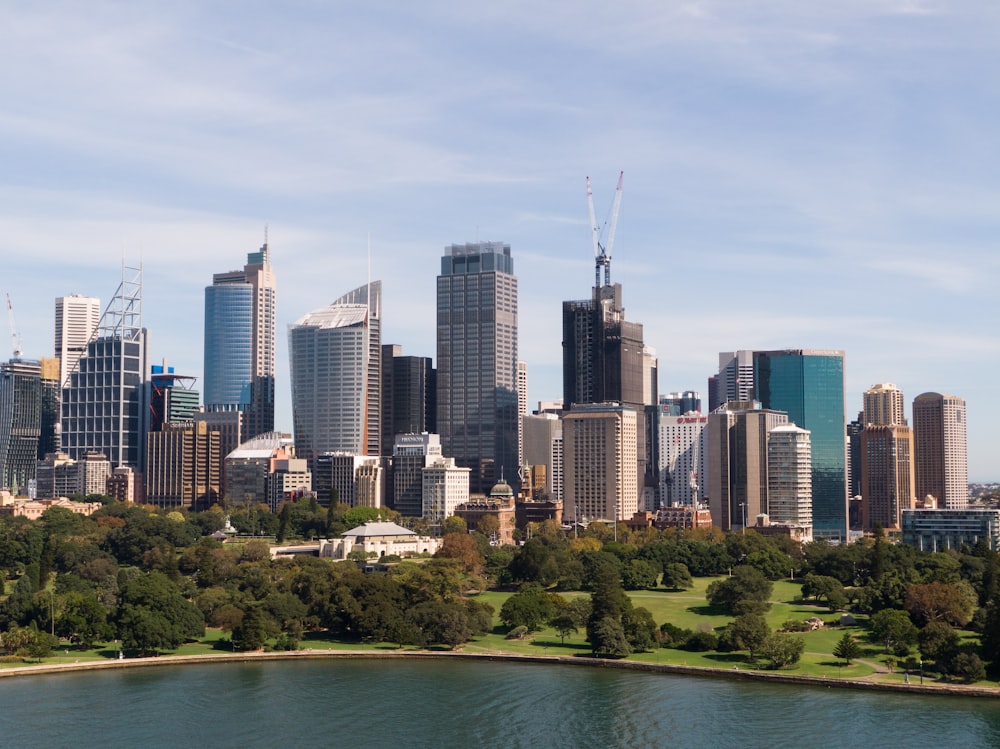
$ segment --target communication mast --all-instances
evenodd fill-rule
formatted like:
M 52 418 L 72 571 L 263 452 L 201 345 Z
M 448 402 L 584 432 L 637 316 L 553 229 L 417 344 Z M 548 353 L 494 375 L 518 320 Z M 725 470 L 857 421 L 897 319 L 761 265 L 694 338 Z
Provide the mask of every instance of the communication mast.
M 21 337 L 17 332 L 12 302 L 9 292 L 6 295 L 7 301 L 8 315 L 13 347 L 13 354 L 15 359 L 19 359 L 22 355 L 22 341 Z
M 601 267 L 604 267 L 604 286 L 610 285 L 610 273 L 611 251 L 613 246 L 622 193 L 623 171 L 620 172 L 608 226 L 608 236 L 606 245 L 602 245 L 600 241 L 601 229 L 597 224 L 595 214 L 592 190 L 589 175 L 586 179 L 588 207 L 595 261 L 595 288 L 601 287 Z

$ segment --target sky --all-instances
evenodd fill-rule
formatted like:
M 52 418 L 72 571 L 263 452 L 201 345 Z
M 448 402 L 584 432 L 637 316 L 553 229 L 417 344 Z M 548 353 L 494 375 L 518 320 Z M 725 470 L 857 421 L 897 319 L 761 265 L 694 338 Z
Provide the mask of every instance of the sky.
M 957 395 L 967 400 L 970 481 L 1000 480 L 999 332 L 1000 123 L 1000 5 L 968 0 L 717 1 L 427 2 L 88 2 L 0 4 L 0 66 L 0 292 L 10 292 L 25 357 L 52 356 L 55 297 L 75 292 L 110 300 L 124 264 L 143 265 L 143 322 L 151 333 L 153 362 L 166 358 L 179 373 L 202 375 L 204 290 L 215 272 L 237 269 L 267 238 L 278 283 L 277 427 L 291 432 L 286 325 L 360 285 L 370 276 L 383 280 L 383 343 L 399 343 L 408 355 L 435 356 L 435 280 L 446 245 L 485 240 L 509 242 L 519 283 L 520 358 L 529 363 L 529 403 L 561 397 L 561 301 L 589 297 L 594 265 L 584 180 L 592 180 L 598 224 L 606 225 L 619 173 L 624 172 L 622 202 L 612 254 L 612 280 L 622 283 L 627 318 L 641 322 L 660 360 L 660 391 L 698 390 L 707 404 L 706 379 L 717 370 L 719 351 L 786 348 L 844 349 L 847 414 L 857 414 L 864 390 L 881 381 L 898 384 L 908 401 L 928 390 Z

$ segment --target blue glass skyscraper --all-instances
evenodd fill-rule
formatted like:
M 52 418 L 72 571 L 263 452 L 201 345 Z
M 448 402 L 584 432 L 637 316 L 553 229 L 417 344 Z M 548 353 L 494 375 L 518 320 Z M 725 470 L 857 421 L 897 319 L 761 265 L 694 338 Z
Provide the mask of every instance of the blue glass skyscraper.
M 847 540 L 848 506 L 846 472 L 846 431 L 843 351 L 817 350 L 779 350 L 775 351 L 755 351 L 753 356 L 756 399 L 764 408 L 787 412 L 790 422 L 811 432 L 812 458 L 813 534 L 817 537 Z
M 248 253 L 247 263 L 243 269 L 213 275 L 213 285 L 206 288 L 205 298 L 204 367 L 204 394 L 206 410 L 210 412 L 238 411 L 244 413 L 242 434 L 250 437 L 274 431 L 275 328 L 276 322 L 276 283 L 269 259 L 269 246 L 265 243 L 258 252 Z

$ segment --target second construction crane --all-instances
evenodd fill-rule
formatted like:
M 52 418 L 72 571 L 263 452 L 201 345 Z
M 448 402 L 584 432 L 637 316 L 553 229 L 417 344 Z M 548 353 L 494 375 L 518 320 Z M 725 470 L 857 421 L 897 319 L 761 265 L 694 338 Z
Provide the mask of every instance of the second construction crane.
M 601 287 L 601 268 L 604 267 L 604 286 L 610 285 L 610 269 L 611 255 L 622 195 L 623 171 L 620 172 L 608 226 L 608 233 L 606 244 L 602 245 L 600 241 L 601 229 L 597 224 L 595 214 L 592 190 L 589 175 L 586 179 L 588 206 L 595 260 L 595 288 Z

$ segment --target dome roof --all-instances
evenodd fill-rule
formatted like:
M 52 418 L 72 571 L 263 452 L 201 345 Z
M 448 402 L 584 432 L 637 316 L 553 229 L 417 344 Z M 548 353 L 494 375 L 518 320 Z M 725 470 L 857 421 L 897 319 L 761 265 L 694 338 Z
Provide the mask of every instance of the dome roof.
M 494 485 L 490 491 L 489 496 L 494 497 L 502 496 L 507 497 L 513 497 L 513 491 L 511 486 L 501 479 L 501 481 Z

